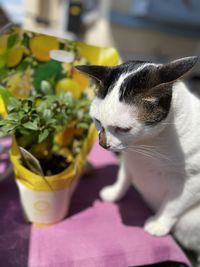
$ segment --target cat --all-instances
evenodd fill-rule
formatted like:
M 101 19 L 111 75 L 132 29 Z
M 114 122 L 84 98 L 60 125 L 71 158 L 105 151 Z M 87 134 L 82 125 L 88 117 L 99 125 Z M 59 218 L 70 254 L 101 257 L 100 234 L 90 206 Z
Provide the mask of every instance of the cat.
M 97 92 L 90 109 L 90 114 L 94 121 L 99 135 L 99 142 L 102 147 L 114 151 L 122 151 L 123 158 L 118 175 L 117 180 L 113 185 L 103 188 L 100 193 L 100 197 L 104 200 L 113 202 L 122 199 L 131 185 L 135 187 L 153 210 L 156 214 L 145 221 L 144 230 L 150 234 L 157 236 L 164 236 L 171 232 L 185 248 L 194 250 L 197 254 L 197 258 L 200 266 L 200 99 L 190 92 L 184 82 L 179 80 L 182 76 L 192 69 L 198 59 L 197 57 L 186 57 L 163 64 L 159 64 L 142 61 L 130 61 L 114 67 L 87 65 L 77 66 L 78 70 L 90 76 L 97 83 Z

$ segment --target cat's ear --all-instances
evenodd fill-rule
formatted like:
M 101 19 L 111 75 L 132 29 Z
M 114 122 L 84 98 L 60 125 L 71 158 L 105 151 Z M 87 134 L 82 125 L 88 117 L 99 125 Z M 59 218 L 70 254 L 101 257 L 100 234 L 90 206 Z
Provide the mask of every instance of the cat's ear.
M 176 60 L 166 64 L 159 65 L 158 68 L 158 72 L 160 83 L 166 83 L 174 81 L 178 79 L 186 73 L 191 69 L 193 68 L 193 67 L 196 63 L 198 59 L 198 57 L 194 56 L 190 57 L 187 57 Z
M 104 86 L 107 80 L 110 73 L 111 68 L 105 66 L 91 65 L 78 65 L 80 66 L 75 66 L 75 68 L 89 76 L 99 83 L 102 86 Z

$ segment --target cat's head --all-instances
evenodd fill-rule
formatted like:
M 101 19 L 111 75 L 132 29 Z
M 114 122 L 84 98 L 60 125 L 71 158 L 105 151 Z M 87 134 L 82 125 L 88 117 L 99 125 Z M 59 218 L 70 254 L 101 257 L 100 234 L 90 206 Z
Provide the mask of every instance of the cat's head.
M 144 139 L 149 138 L 160 133 L 166 123 L 162 123 L 167 120 L 171 105 L 172 95 L 173 83 L 191 69 L 197 61 L 197 57 L 187 57 L 170 62 L 166 64 L 155 64 L 150 62 L 140 61 L 130 61 L 114 67 L 98 66 L 90 65 L 77 66 L 77 69 L 93 78 L 97 84 L 97 93 L 91 106 L 90 113 L 96 125 L 99 135 L 99 143 L 105 148 L 109 148 L 113 150 L 121 150 L 128 146 Z

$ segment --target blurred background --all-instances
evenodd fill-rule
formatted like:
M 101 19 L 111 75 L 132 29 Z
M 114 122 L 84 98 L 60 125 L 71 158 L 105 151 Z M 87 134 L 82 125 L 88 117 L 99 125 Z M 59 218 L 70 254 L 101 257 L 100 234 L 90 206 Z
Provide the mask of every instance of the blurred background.
M 181 57 L 193 55 L 200 55 L 200 0 L 194 0 L 125 0 L 48 0 L 0 0 L 0 25 L 2 26 L 10 21 L 20 24 L 27 29 L 70 39 L 78 39 L 88 43 L 100 46 L 109 46 L 117 48 L 123 60 L 133 59 L 150 60 L 157 62 L 162 62 Z M 198 81 L 200 74 L 200 68 L 198 64 L 191 74 L 191 77 L 194 82 Z

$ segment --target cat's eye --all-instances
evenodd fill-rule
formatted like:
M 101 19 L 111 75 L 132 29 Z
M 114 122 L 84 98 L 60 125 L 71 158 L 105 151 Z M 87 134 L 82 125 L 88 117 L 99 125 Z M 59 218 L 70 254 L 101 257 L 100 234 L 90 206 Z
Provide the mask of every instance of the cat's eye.
M 116 133 L 126 133 L 130 131 L 131 129 L 131 127 L 127 128 L 118 127 L 114 127 L 115 134 Z
M 98 119 L 94 118 L 93 119 L 93 120 L 96 126 L 98 132 L 99 131 L 100 131 L 102 127 L 101 123 Z
M 93 119 L 95 123 L 96 124 L 101 125 L 101 123 L 98 119 L 94 118 Z

